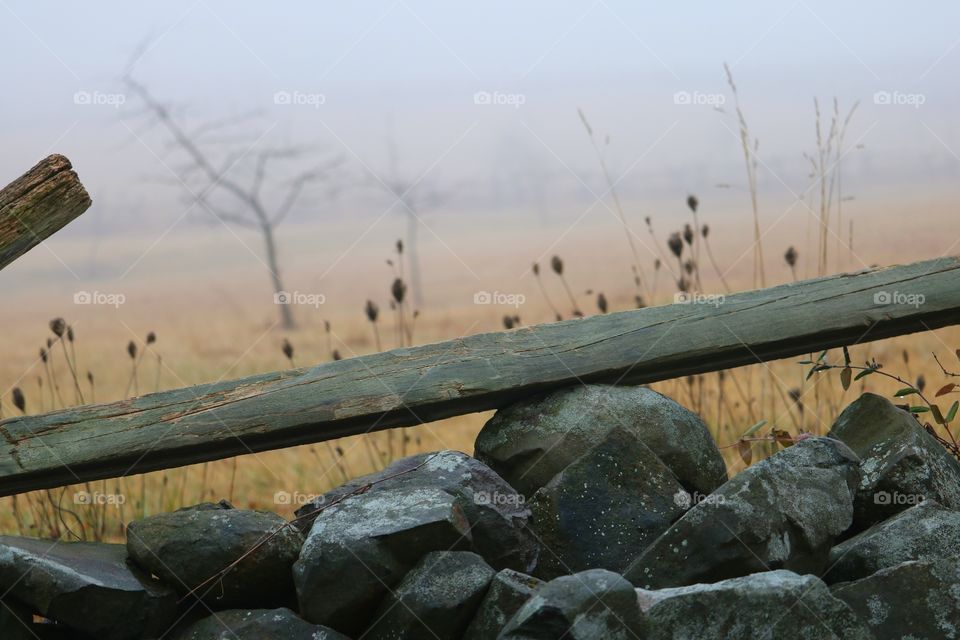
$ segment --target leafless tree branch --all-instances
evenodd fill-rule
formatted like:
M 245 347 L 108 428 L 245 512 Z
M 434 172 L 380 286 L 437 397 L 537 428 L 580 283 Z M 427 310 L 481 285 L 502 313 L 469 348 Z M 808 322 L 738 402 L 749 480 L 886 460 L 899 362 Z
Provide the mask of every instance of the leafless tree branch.
M 175 172 L 182 188 L 207 212 L 223 222 L 258 231 L 263 241 L 274 293 L 285 291 L 280 274 L 275 229 L 294 208 L 308 184 L 327 180 L 343 159 L 337 158 L 297 174 L 289 183 L 274 210 L 264 202 L 263 193 L 269 182 L 269 165 L 275 161 L 291 161 L 307 155 L 309 149 L 305 147 L 270 148 L 253 153 L 256 143 L 216 154 L 223 157 L 215 160 L 210 148 L 216 145 L 210 134 L 230 130 L 248 121 L 250 113 L 187 130 L 173 113 L 173 109 L 156 98 L 145 85 L 132 76 L 132 62 L 123 78 L 126 87 L 144 106 L 142 114 L 147 116 L 153 126 L 159 125 L 169 137 L 169 145 L 186 156 L 185 166 Z M 285 328 L 295 326 L 289 305 L 277 305 Z M 248 159 L 253 161 L 252 174 L 241 167 Z M 219 203 L 225 198 L 233 201 L 232 207 Z M 270 191 L 277 191 L 280 185 L 274 185 Z

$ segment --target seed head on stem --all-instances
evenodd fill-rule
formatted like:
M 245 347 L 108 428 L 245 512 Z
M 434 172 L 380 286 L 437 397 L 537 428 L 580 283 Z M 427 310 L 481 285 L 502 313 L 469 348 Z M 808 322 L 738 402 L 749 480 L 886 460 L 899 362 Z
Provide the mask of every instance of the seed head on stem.
M 12 396 L 12 400 L 14 405 L 21 413 L 26 414 L 26 402 L 24 394 L 20 387 L 14 387 L 11 392 Z
M 294 360 L 294 349 L 292 344 L 288 339 L 284 338 L 281 348 L 284 355 L 289 361 L 292 367 L 295 367 Z

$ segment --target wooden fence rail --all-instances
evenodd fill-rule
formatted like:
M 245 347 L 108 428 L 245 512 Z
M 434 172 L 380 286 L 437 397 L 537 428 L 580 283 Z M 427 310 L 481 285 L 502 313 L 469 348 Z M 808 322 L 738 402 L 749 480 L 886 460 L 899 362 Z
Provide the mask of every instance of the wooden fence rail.
M 82 407 L 0 422 L 0 495 L 167 468 L 430 421 L 498 407 L 533 393 L 585 382 L 639 384 L 804 354 L 815 351 L 960 323 L 960 262 L 954 258 L 943 259 L 823 278 L 717 298 L 554 323 L 380 353 L 320 365 L 158 393 L 115 403 Z
M 91 204 L 91 199 L 72 168 L 70 161 L 62 155 L 52 155 L 43 160 L 22 176 L 0 191 L 0 271 L 5 267 L 84 212 Z

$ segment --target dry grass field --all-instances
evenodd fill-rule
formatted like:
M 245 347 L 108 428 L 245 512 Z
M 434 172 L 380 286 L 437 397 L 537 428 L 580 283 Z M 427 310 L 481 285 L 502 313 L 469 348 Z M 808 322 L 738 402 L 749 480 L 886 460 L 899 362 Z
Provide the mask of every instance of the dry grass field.
M 50 334 L 49 320 L 61 316 L 75 328 L 73 351 L 84 400 L 111 401 L 133 394 L 232 378 L 291 366 L 280 346 L 286 338 L 293 347 L 293 365 L 306 366 L 330 360 L 334 349 L 344 358 L 375 351 L 374 331 L 363 312 L 365 300 L 374 299 L 381 309 L 378 325 L 384 348 L 396 346 L 395 316 L 388 304 L 394 241 L 403 231 L 400 219 L 381 224 L 343 223 L 337 227 L 290 229 L 282 240 L 291 290 L 324 293 L 324 305 L 296 308 L 298 328 L 285 332 L 278 326 L 264 275 L 245 245 L 210 230 L 153 247 L 148 239 L 120 239 L 100 250 L 112 260 L 102 268 L 124 274 L 122 281 L 77 280 L 55 264 L 77 265 L 85 253 L 87 240 L 57 238 L 5 272 L 0 371 L 3 416 L 17 415 L 11 392 L 15 386 L 23 391 L 28 414 L 78 402 L 61 345 L 51 347 L 46 368 L 39 354 Z M 559 278 L 548 268 L 551 255 L 564 256 L 564 275 L 578 307 L 586 314 L 599 313 L 595 299 L 602 290 L 611 312 L 634 306 L 629 253 L 617 220 L 603 211 L 578 222 L 574 211 L 547 228 L 505 218 L 467 227 L 463 221 L 429 217 L 422 241 L 424 303 L 413 329 L 414 344 L 503 329 L 502 315 L 516 313 L 524 325 L 551 320 L 552 313 L 529 266 L 536 260 L 541 264 L 540 280 L 552 303 L 567 317 L 573 304 Z M 3 499 L 0 532 L 123 540 L 123 523 L 141 515 L 169 510 L 200 501 L 227 498 L 239 506 L 274 510 L 288 517 L 300 502 L 349 478 L 388 463 L 391 435 L 381 433 Z M 878 376 L 865 377 L 843 392 L 837 371 L 825 372 L 805 382 L 806 368 L 791 360 L 654 384 L 655 388 L 701 414 L 723 448 L 732 474 L 745 464 L 735 443 L 752 425 L 765 420 L 758 437 L 777 429 L 793 434 L 826 432 L 840 409 L 864 389 L 891 395 L 902 385 Z M 858 204 L 856 252 L 838 240 L 830 271 L 904 262 L 956 252 L 937 224 L 952 224 L 946 197 L 930 197 L 928 203 L 877 197 L 878 206 L 865 218 L 869 205 Z M 960 331 L 953 328 L 850 347 L 854 364 L 876 359 L 886 370 L 914 383 L 921 377 L 933 389 L 945 379 L 931 354 L 937 353 L 948 368 L 960 369 L 953 351 L 960 345 Z M 703 205 L 700 220 L 711 224 L 711 247 L 733 290 L 751 288 L 748 216 L 713 214 Z M 790 280 L 793 273 L 782 257 L 790 245 L 798 250 L 797 277 L 813 274 L 807 260 L 817 239 L 800 213 L 771 227 L 765 242 L 768 285 Z M 407 429 L 408 453 L 448 448 L 472 452 L 474 437 L 490 414 L 475 414 Z M 652 279 L 655 252 L 666 251 L 666 238 L 691 220 L 681 198 L 669 215 L 653 216 L 658 249 L 639 214 L 628 219 L 640 243 L 654 251 L 644 268 Z M 931 222 L 916 230 L 909 245 L 900 241 L 900 212 L 920 205 Z M 118 307 L 72 304 L 73 293 L 80 291 L 123 292 L 126 302 Z M 518 309 L 473 303 L 477 291 L 501 291 L 526 296 Z M 661 266 L 653 304 L 671 303 L 677 286 Z M 720 282 L 703 257 L 703 291 L 721 292 Z M 753 461 L 775 448 L 777 444 L 753 442 Z M 35 286 L 19 289 L 8 284 L 30 275 Z M 196 256 L 211 255 L 214 246 L 218 262 L 212 267 Z M 128 356 L 129 342 L 137 345 L 137 358 Z M 838 349 L 827 356 L 831 362 L 843 359 Z M 146 345 L 147 333 L 155 332 L 156 342 Z M 255 254 L 255 238 L 245 239 Z

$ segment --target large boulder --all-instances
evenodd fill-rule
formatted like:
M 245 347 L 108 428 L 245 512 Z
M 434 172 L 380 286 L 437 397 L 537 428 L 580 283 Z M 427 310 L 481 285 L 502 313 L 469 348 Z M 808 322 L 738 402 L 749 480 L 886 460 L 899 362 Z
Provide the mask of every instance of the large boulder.
M 363 631 L 383 598 L 423 556 L 432 551 L 469 550 L 472 546 L 471 530 L 460 499 L 440 488 L 428 486 L 410 487 L 399 486 L 355 495 L 332 504 L 316 519 L 293 569 L 293 573 L 302 615 L 311 622 L 326 625 L 353 637 Z
M 527 601 L 543 583 L 541 580 L 509 569 L 504 569 L 497 573 L 491 581 L 489 587 L 474 616 L 464 636 L 464 640 L 488 640 L 497 636 L 506 624 Z
M 505 640 L 586 640 L 633 640 L 647 637 L 641 617 L 637 596 L 631 584 L 618 574 L 602 569 L 594 569 L 554 579 L 540 587 L 505 626 L 498 638 Z
M 327 628 L 309 623 L 300 618 L 292 611 L 285 608 L 254 610 L 231 610 L 221 611 L 195 622 L 177 636 L 177 640 L 349 640 L 348 637 Z
M 624 429 L 616 427 L 608 431 L 602 441 L 569 465 L 535 493 L 530 503 L 534 528 L 544 548 L 534 575 L 545 580 L 592 568 L 603 568 L 619 573 L 644 549 L 686 511 L 685 491 L 670 470 L 639 438 Z
M 517 402 L 498 411 L 484 426 L 475 443 L 475 456 L 487 464 L 520 492 L 529 497 L 588 449 L 602 441 L 611 428 L 620 427 L 642 440 L 666 465 L 689 492 L 707 495 L 727 480 L 726 466 L 706 426 L 698 416 L 670 399 L 646 387 L 594 385 L 578 385 Z
M 854 525 L 851 531 L 858 532 L 924 500 L 934 500 L 949 508 L 960 509 L 960 464 L 917 421 L 911 414 L 896 407 L 888 399 L 866 392 L 843 411 L 833 426 L 829 436 L 844 441 L 862 460 L 862 477 L 855 501 Z
M 853 513 L 853 495 L 859 481 L 857 457 L 841 442 L 826 438 L 808 438 L 742 471 L 713 494 L 693 507 L 635 559 L 623 574 L 638 587 L 653 589 L 716 581 L 774 569 L 786 569 L 801 573 L 822 574 L 836 537 L 849 527 Z
M 184 595 L 198 588 L 194 594 L 211 608 L 220 609 L 281 606 L 292 603 L 294 594 L 290 570 L 300 551 L 303 536 L 280 516 L 270 512 L 234 509 L 225 503 L 216 504 L 204 503 L 169 513 L 155 515 L 130 523 L 127 528 L 127 550 L 132 561 Z M 242 561 L 217 580 L 207 582 L 242 556 Z
M 648 640 L 724 640 L 730 638 L 775 638 L 785 640 L 805 640 L 830 637 L 854 640 L 869 640 L 874 636 L 845 603 L 832 596 L 827 586 L 815 576 L 801 576 L 789 571 L 779 570 L 730 579 L 713 584 L 701 584 L 652 591 L 637 589 L 638 599 L 649 630 Z
M 423 638 L 433 638 L 437 640 L 460 640 L 485 594 L 495 572 L 479 555 L 471 552 L 453 552 L 442 551 L 426 554 L 383 601 L 374 616 L 375 622 L 363 636 L 370 640 L 417 640 Z
M 486 465 L 461 452 L 448 450 L 422 454 L 395 461 L 382 471 L 360 477 L 332 490 L 297 510 L 297 522 L 304 532 L 309 532 L 314 520 L 327 507 L 348 498 L 355 500 L 385 492 L 426 489 L 436 489 L 449 494 L 455 501 L 468 521 L 471 532 L 472 549 L 496 569 L 507 568 L 528 572 L 536 565 L 539 546 L 526 527 L 530 514 L 523 497 Z
M 960 557 L 931 561 L 911 561 L 883 569 L 872 575 L 857 581 L 835 585 L 832 589 L 834 595 L 848 604 L 879 638 L 906 638 L 919 640 L 960 639 Z
M 880 570 L 913 560 L 935 560 L 960 554 L 960 512 L 948 509 L 931 500 L 910 508 L 835 546 L 830 553 L 830 569 L 824 579 L 831 583 L 857 580 L 868 576 Z
M 5 599 L 12 598 L 30 610 L 80 633 L 88 634 L 102 640 L 122 640 L 161 636 L 177 619 L 176 595 L 174 591 L 127 564 L 124 545 L 81 542 L 66 542 L 0 535 L 0 591 Z

